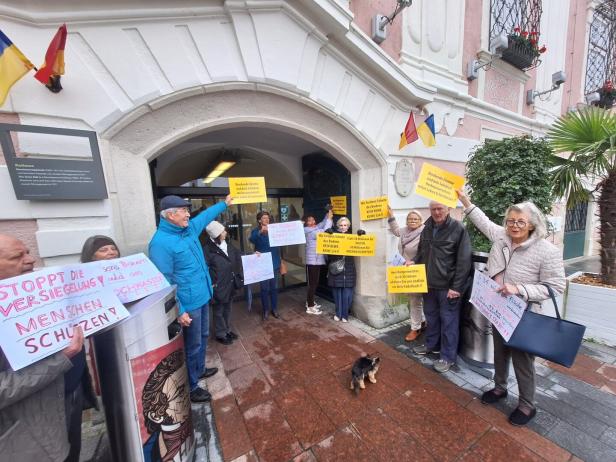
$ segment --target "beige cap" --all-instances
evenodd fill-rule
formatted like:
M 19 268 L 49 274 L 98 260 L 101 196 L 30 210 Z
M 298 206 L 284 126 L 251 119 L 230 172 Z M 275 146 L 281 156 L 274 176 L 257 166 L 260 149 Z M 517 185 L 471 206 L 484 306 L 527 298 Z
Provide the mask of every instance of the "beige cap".
M 212 221 L 211 223 L 207 225 L 206 230 L 209 236 L 213 239 L 217 238 L 225 229 L 225 227 L 220 223 L 216 221 Z

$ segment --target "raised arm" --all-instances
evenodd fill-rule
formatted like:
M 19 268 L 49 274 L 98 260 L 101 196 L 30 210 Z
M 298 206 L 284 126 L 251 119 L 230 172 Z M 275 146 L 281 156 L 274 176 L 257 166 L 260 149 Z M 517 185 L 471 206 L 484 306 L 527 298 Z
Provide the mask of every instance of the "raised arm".
M 506 233 L 503 227 L 492 222 L 479 207 L 472 204 L 467 196 L 463 192 L 462 190 L 457 190 L 458 197 L 464 206 L 464 213 L 479 230 L 492 242 L 493 242 L 504 234 Z
M 390 230 L 395 236 L 400 237 L 400 229 L 395 217 L 392 209 L 388 205 L 388 217 L 389 215 L 388 221 L 387 219 L 390 229 Z
M 198 235 L 200 235 L 208 224 L 214 220 L 223 212 L 227 209 L 228 205 L 232 204 L 232 201 L 228 195 L 226 201 L 221 201 L 214 205 L 209 207 L 198 215 L 198 216 L 190 220 L 189 225 L 195 230 Z
M 333 211 L 329 210 L 326 214 L 323 219 L 317 226 L 318 229 L 323 231 L 332 227 L 333 225 Z

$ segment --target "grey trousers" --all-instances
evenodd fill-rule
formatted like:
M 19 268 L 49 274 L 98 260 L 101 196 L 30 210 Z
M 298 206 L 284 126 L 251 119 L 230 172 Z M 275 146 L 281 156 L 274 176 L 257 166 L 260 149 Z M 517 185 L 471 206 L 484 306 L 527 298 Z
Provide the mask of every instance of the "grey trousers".
M 504 339 L 494 327 L 493 331 L 494 355 L 494 361 L 495 373 L 494 380 L 496 388 L 502 391 L 507 391 L 507 380 L 509 373 L 509 363 L 511 358 L 518 385 L 519 403 L 531 408 L 535 408 L 535 369 L 534 364 L 535 356 L 519 350 L 507 347 L 504 343 Z
M 70 446 L 70 451 L 68 456 L 65 460 L 65 462 L 79 462 L 81 446 L 81 430 L 83 406 L 83 390 L 82 385 L 80 382 L 76 389 L 72 392 L 65 396 L 65 403 L 66 421 L 68 433 L 68 438 Z
M 230 326 L 229 321 L 231 309 L 231 302 L 223 303 L 212 302 L 212 307 L 214 326 L 215 336 L 218 338 L 224 339 L 230 330 Z

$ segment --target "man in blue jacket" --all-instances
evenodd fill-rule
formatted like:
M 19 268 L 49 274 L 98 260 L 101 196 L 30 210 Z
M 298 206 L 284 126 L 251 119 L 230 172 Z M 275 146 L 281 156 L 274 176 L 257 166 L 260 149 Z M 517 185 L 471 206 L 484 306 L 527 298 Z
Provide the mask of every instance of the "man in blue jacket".
M 184 327 L 185 345 L 190 388 L 190 397 L 192 402 L 204 402 L 212 399 L 208 391 L 198 386 L 199 379 L 209 377 L 217 373 L 217 368 L 205 368 L 206 347 L 209 330 L 209 304 L 213 291 L 208 267 L 205 260 L 199 237 L 207 225 L 232 204 L 231 196 L 202 212 L 194 219 L 190 220 L 190 203 L 177 196 L 165 196 L 160 202 L 161 216 L 159 226 L 149 245 L 149 256 L 152 261 L 171 284 L 177 284 L 177 297 L 179 308 L 178 322 Z

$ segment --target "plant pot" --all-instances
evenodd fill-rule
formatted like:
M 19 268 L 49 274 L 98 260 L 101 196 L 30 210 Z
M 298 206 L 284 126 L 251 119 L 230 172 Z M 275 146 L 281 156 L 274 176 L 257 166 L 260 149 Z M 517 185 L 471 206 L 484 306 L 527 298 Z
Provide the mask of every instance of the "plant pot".
M 610 94 L 607 93 L 600 90 L 598 92 L 600 96 L 600 100 L 595 104 L 599 107 L 600 107 L 604 109 L 609 109 L 614 106 L 615 102 L 616 102 L 616 98 Z
M 520 70 L 524 70 L 533 66 L 537 57 L 525 46 L 513 40 L 509 39 L 508 48 L 503 51 L 501 59 L 509 63 Z
M 567 278 L 567 289 L 565 297 L 565 305 L 563 317 L 568 320 L 582 324 L 586 326 L 585 338 L 592 339 L 616 347 L 616 309 L 614 301 L 616 300 L 616 289 L 576 283 L 571 281 L 585 272 L 577 272 Z

